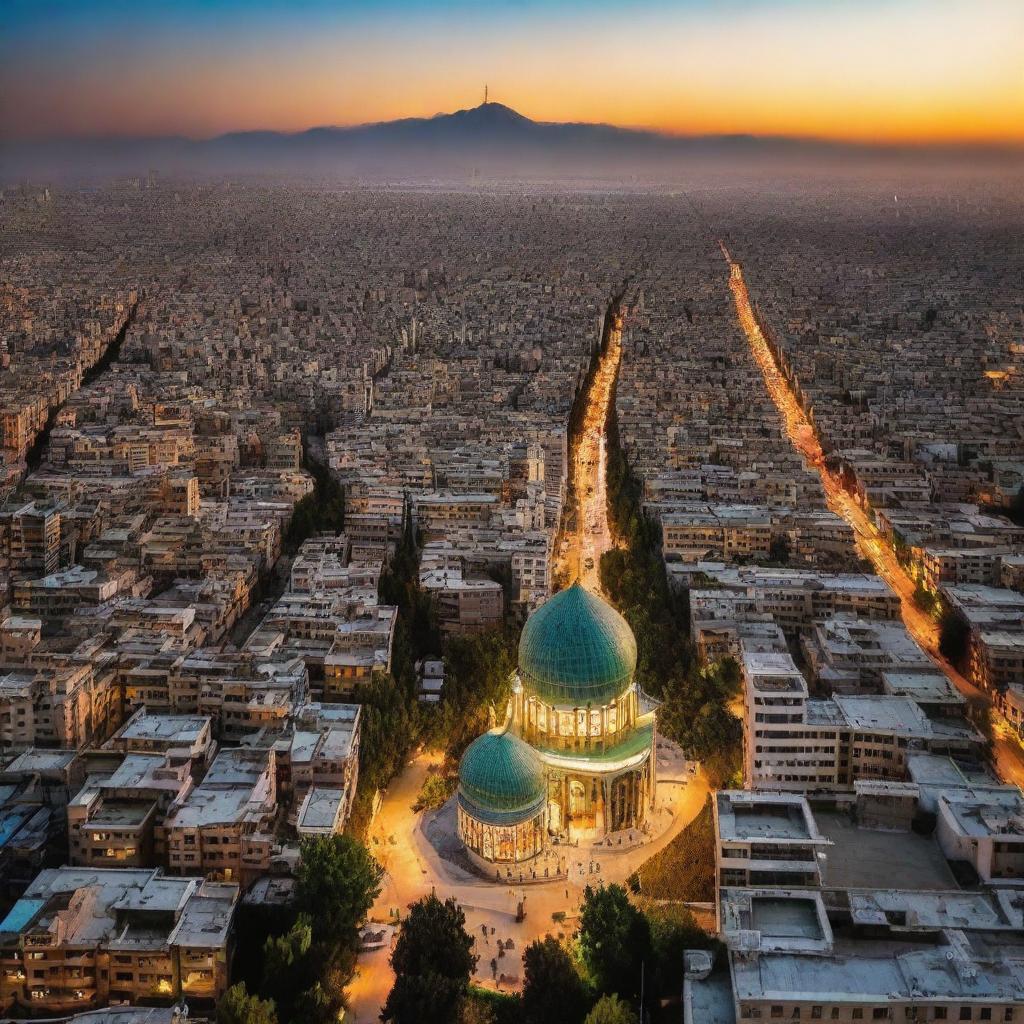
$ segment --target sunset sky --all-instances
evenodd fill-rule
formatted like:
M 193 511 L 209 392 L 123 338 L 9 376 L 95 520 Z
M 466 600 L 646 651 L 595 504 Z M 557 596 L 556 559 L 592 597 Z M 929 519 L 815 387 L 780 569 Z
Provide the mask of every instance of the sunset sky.
M 254 127 L 290 130 L 432 114 L 477 104 L 488 81 L 492 96 L 535 119 L 599 121 L 685 133 L 790 134 L 877 141 L 1024 141 L 1024 0 L 620 0 L 492 0 L 488 3 L 333 0 L 0 0 L 0 131 L 10 137 L 185 134 L 194 138 Z

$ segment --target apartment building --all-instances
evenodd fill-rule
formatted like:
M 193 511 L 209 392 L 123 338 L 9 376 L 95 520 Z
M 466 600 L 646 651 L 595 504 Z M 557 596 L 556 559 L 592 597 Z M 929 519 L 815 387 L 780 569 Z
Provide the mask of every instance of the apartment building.
M 165 878 L 158 869 L 67 867 L 43 870 L 0 924 L 0 1008 L 50 1016 L 114 1004 L 168 1005 L 182 1000 L 211 1008 L 228 987 L 233 943 L 233 922 L 239 891 L 238 885 L 205 881 L 200 877 Z
M 744 652 L 741 664 L 744 687 L 744 784 L 747 789 L 797 792 L 809 795 L 852 794 L 857 779 L 906 780 L 908 756 L 918 751 L 977 757 L 984 740 L 961 716 L 928 715 L 912 698 L 904 696 L 838 695 L 830 699 L 809 699 L 806 681 L 788 654 Z
M 216 756 L 202 781 L 188 795 L 185 800 L 170 811 L 160 831 L 165 845 L 168 869 L 173 875 L 194 872 L 225 881 L 239 881 L 244 888 L 269 869 L 273 843 L 273 824 L 277 803 L 276 758 L 274 750 L 238 748 L 223 750 Z
M 745 791 L 722 790 L 715 793 L 712 805 L 716 837 L 716 887 L 818 886 L 822 883 L 818 855 L 832 842 L 820 833 L 805 797 L 795 794 L 769 793 L 753 793 Z
M 157 754 L 132 753 L 125 756 L 108 775 L 91 766 L 88 782 L 67 805 L 67 823 L 69 854 L 72 864 L 97 867 L 150 867 L 163 862 L 163 851 L 157 841 L 157 831 L 171 806 L 185 799 L 193 785 L 188 762 L 172 763 L 169 757 Z

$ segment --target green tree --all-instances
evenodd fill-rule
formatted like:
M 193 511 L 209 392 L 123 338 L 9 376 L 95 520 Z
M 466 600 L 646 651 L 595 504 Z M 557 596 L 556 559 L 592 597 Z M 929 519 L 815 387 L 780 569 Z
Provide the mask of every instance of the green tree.
M 357 940 L 358 928 L 381 890 L 382 870 L 363 844 L 349 836 L 342 834 L 304 839 L 301 845 L 301 859 L 297 874 L 296 898 L 299 910 L 313 922 L 314 938 L 333 950 L 354 946 Z
M 216 1019 L 217 1024 L 278 1024 L 274 1001 L 264 1000 L 255 995 L 249 995 L 243 982 L 230 987 L 217 1004 Z
M 584 1024 L 638 1024 L 638 1017 L 631 1007 L 616 995 L 612 994 L 601 997 L 587 1016 Z
M 525 949 L 523 957 L 524 977 L 522 997 L 523 1015 L 527 1024 L 576 1024 L 582 1020 L 591 1001 L 586 987 L 565 947 L 550 935 L 542 940 L 536 940 Z
M 361 690 L 359 699 L 362 706 L 360 756 L 360 788 L 370 792 L 384 788 L 404 765 L 415 738 L 416 730 L 413 707 L 415 703 L 415 680 L 400 681 L 394 677 L 378 673 Z M 396 632 L 395 652 L 400 648 L 401 622 Z
M 268 937 L 263 947 L 263 975 L 260 987 L 260 994 L 273 1000 L 283 1021 L 290 1021 L 296 1017 L 295 1010 L 296 1000 L 302 992 L 316 984 L 320 966 L 318 952 L 312 945 L 312 927 L 309 918 L 303 913 L 293 924 L 289 931 L 281 935 Z
M 290 1024 L 336 1024 L 343 1006 L 340 987 L 335 988 L 316 980 L 310 987 L 298 993 L 294 1000 L 294 1007 L 289 1018 Z
M 717 947 L 717 940 L 702 929 L 690 911 L 678 904 L 669 903 L 664 906 L 655 906 L 646 915 L 651 935 L 654 966 L 653 978 L 648 974 L 653 990 L 667 996 L 676 995 L 682 990 L 684 962 L 684 951 L 692 949 L 711 949 Z
M 915 587 L 913 598 L 915 605 L 921 610 L 928 614 L 932 614 L 935 609 L 937 600 L 935 595 L 928 589 L 922 581 L 918 581 Z
M 458 1015 L 478 958 L 473 952 L 473 938 L 466 932 L 464 913 L 453 898 L 442 902 L 432 894 L 414 904 L 402 926 L 390 961 L 396 977 L 394 986 L 381 1013 L 382 1020 L 402 1024 L 450 1024 Z
M 463 637 L 452 637 L 446 642 L 445 655 L 446 679 L 440 708 L 441 718 L 434 737 L 453 761 L 460 757 L 466 746 L 489 727 L 489 712 L 494 707 L 500 721 L 511 692 L 511 679 L 516 660 L 517 632 L 509 628 L 495 628 L 482 633 Z
M 270 985 L 276 985 L 280 980 L 292 974 L 296 965 L 308 954 L 312 941 L 312 929 L 309 918 L 304 915 L 300 915 L 285 935 L 268 937 L 264 945 L 263 958 L 264 980 L 263 990 L 268 991 Z
M 650 934 L 647 922 L 642 913 L 630 902 L 627 892 L 621 885 L 613 884 L 595 889 L 589 886 L 585 889 L 578 939 L 581 958 L 598 991 L 605 993 L 617 993 L 627 998 L 634 998 L 640 990 L 641 965 L 650 959 Z

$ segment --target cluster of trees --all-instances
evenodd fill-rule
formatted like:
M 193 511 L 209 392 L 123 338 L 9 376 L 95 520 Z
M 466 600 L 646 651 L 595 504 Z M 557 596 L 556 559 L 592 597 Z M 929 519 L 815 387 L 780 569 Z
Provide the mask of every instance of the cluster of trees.
M 506 625 L 477 634 L 449 637 L 445 644 L 445 684 L 442 698 L 427 729 L 427 734 L 434 745 L 445 751 L 449 762 L 456 762 L 468 744 L 489 727 L 492 713 L 500 722 L 511 693 L 511 682 L 516 662 L 518 631 L 513 627 Z
M 379 894 L 383 871 L 361 843 L 345 834 L 303 840 L 296 887 L 296 914 L 283 932 L 266 938 L 262 951 L 262 969 L 251 991 L 245 980 L 231 987 L 217 1006 L 216 1024 L 335 1024 L 343 1006 L 341 993 L 353 973 L 358 945 L 358 929 Z
M 315 483 L 314 491 L 294 505 L 293 513 L 283 537 L 283 544 L 286 550 L 294 553 L 306 539 L 319 533 L 335 533 L 343 531 L 345 516 L 345 496 L 343 487 L 326 466 L 307 456 L 304 460 L 304 467 L 313 475 Z
M 358 698 L 363 705 L 360 762 L 359 818 L 375 791 L 384 788 L 403 766 L 420 733 L 420 716 L 417 696 L 416 661 L 429 654 L 436 654 L 440 648 L 440 632 L 435 608 L 431 599 L 419 586 L 419 550 L 410 512 L 405 510 L 402 535 L 393 559 L 382 575 L 379 590 L 381 604 L 398 606 L 398 614 L 393 645 L 391 674 L 375 677 L 362 691 Z
M 966 665 L 969 643 L 970 631 L 967 622 L 951 608 L 946 608 L 942 613 L 940 620 L 939 651 L 953 666 L 962 671 Z
M 939 607 L 939 600 L 935 594 L 926 587 L 922 581 L 918 581 L 915 587 L 913 598 L 915 605 L 921 610 L 930 615 L 934 615 Z
M 604 591 L 630 624 L 636 638 L 638 653 L 637 679 L 643 690 L 663 702 L 658 728 L 694 757 L 704 761 L 729 750 L 729 762 L 737 762 L 742 732 L 738 719 L 728 710 L 728 701 L 738 692 L 740 681 L 738 666 L 731 659 L 710 668 L 699 668 L 689 633 L 688 595 L 673 593 L 669 586 L 660 547 L 660 533 L 657 524 L 644 515 L 641 504 L 642 488 L 620 447 L 614 393 L 608 409 L 608 458 L 607 477 L 608 511 L 612 531 L 621 545 L 601 556 L 600 575 Z
M 612 885 L 585 889 L 579 930 L 573 941 L 566 944 L 550 937 L 535 942 L 525 949 L 521 1019 L 530 1024 L 634 1024 L 638 1019 L 637 1009 L 656 1007 L 664 997 L 675 1001 L 682 987 L 683 950 L 714 947 L 715 943 L 696 923 L 690 913 L 682 907 L 639 909 L 622 886 Z
M 632 902 L 623 886 L 613 885 L 585 889 L 579 931 L 573 940 L 564 942 L 550 936 L 535 941 L 523 951 L 523 994 L 498 998 L 470 984 L 478 959 L 473 939 L 466 930 L 464 914 L 456 902 L 431 895 L 414 904 L 402 926 L 391 960 L 396 979 L 381 1016 L 389 1024 L 612 1024 L 637 1024 L 641 993 L 646 1007 L 657 1006 L 663 994 L 675 998 L 681 989 L 684 949 L 713 947 L 714 943 L 684 908 L 654 908 L 646 913 Z

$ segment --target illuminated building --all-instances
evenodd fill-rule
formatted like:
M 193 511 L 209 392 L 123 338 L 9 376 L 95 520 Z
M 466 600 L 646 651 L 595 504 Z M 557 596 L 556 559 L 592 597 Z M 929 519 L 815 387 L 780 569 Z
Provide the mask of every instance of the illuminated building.
M 603 600 L 577 583 L 549 600 L 529 618 L 522 634 L 512 697 L 506 724 L 473 741 L 460 764 L 458 802 L 459 836 L 472 856 L 489 864 L 522 862 L 539 854 L 553 838 L 570 841 L 643 826 L 654 800 L 656 716 L 654 703 L 641 693 L 635 681 L 636 642 L 626 621 Z

